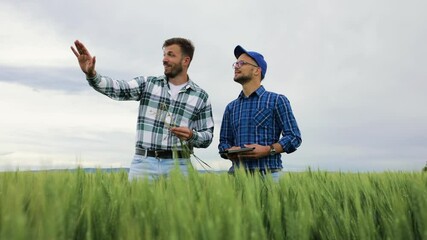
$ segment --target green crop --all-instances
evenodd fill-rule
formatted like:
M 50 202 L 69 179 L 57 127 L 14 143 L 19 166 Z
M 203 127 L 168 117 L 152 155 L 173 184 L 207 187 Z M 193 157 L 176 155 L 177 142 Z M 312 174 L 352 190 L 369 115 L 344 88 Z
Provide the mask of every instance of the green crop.
M 233 176 L 226 173 L 199 173 L 191 170 L 188 177 L 174 171 L 171 176 L 153 181 L 143 180 L 129 182 L 125 171 L 112 173 L 103 172 L 87 173 L 79 169 L 75 171 L 9 172 L 0 173 L 0 239 L 198 239 L 382 239 L 427 239 L 427 174 L 410 172 L 354 173 L 311 171 L 284 174 L 277 183 L 271 179 L 248 175 L 239 171 Z

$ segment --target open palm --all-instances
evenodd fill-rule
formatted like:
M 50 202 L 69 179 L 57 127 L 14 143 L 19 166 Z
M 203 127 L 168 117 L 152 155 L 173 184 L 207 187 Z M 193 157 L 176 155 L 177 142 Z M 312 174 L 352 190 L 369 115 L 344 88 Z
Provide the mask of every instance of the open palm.
M 94 77 L 96 74 L 95 67 L 96 59 L 95 55 L 93 58 L 85 46 L 79 41 L 77 40 L 73 43 L 75 44 L 75 48 L 71 45 L 71 49 L 77 58 L 82 71 L 88 76 L 86 77 Z

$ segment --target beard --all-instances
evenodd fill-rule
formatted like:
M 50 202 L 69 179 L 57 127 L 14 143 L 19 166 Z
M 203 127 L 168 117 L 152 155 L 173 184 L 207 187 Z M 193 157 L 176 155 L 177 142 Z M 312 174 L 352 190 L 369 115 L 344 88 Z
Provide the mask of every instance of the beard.
M 177 76 L 179 74 L 183 72 L 183 68 L 182 65 L 174 65 L 176 66 L 171 66 L 170 65 L 171 69 L 170 71 L 166 71 L 165 69 L 164 74 L 169 78 L 173 78 Z
M 251 79 L 251 77 L 246 75 L 247 76 L 242 76 L 234 77 L 234 81 L 243 85 L 244 84 L 250 81 Z

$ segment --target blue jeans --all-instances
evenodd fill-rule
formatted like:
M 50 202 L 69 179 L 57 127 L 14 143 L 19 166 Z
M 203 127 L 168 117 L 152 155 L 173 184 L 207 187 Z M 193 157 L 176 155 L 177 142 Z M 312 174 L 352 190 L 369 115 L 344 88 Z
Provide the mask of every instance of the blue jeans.
M 247 170 L 247 173 L 252 174 L 260 174 L 261 177 L 265 177 L 269 175 L 270 175 L 273 181 L 275 182 L 279 182 L 280 177 L 283 175 L 284 171 L 280 170 L 271 171 L 267 170 Z M 233 166 L 229 169 L 229 173 L 232 174 L 234 174 L 235 168 L 234 170 L 234 166 Z
M 158 179 L 163 176 L 165 177 L 168 176 L 171 171 L 177 167 L 183 175 L 188 175 L 188 167 L 191 167 L 191 163 L 190 159 L 181 158 L 175 159 L 160 159 L 155 157 L 151 157 L 147 156 L 147 157 L 139 155 L 134 155 L 130 168 L 128 177 L 130 181 L 136 179 L 141 179 L 146 178 L 150 180 Z
M 284 173 L 282 172 L 274 172 L 270 173 L 272 177 L 273 181 L 278 182 L 279 182 L 279 180 L 280 176 Z

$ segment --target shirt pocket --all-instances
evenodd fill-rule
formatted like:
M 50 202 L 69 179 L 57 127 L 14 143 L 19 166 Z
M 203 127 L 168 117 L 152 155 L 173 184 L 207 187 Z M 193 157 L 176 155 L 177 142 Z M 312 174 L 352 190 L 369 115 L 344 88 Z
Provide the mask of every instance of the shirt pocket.
M 271 109 L 265 108 L 267 109 L 258 109 L 256 113 L 255 114 L 254 119 L 256 127 L 261 128 L 273 128 L 273 110 Z

